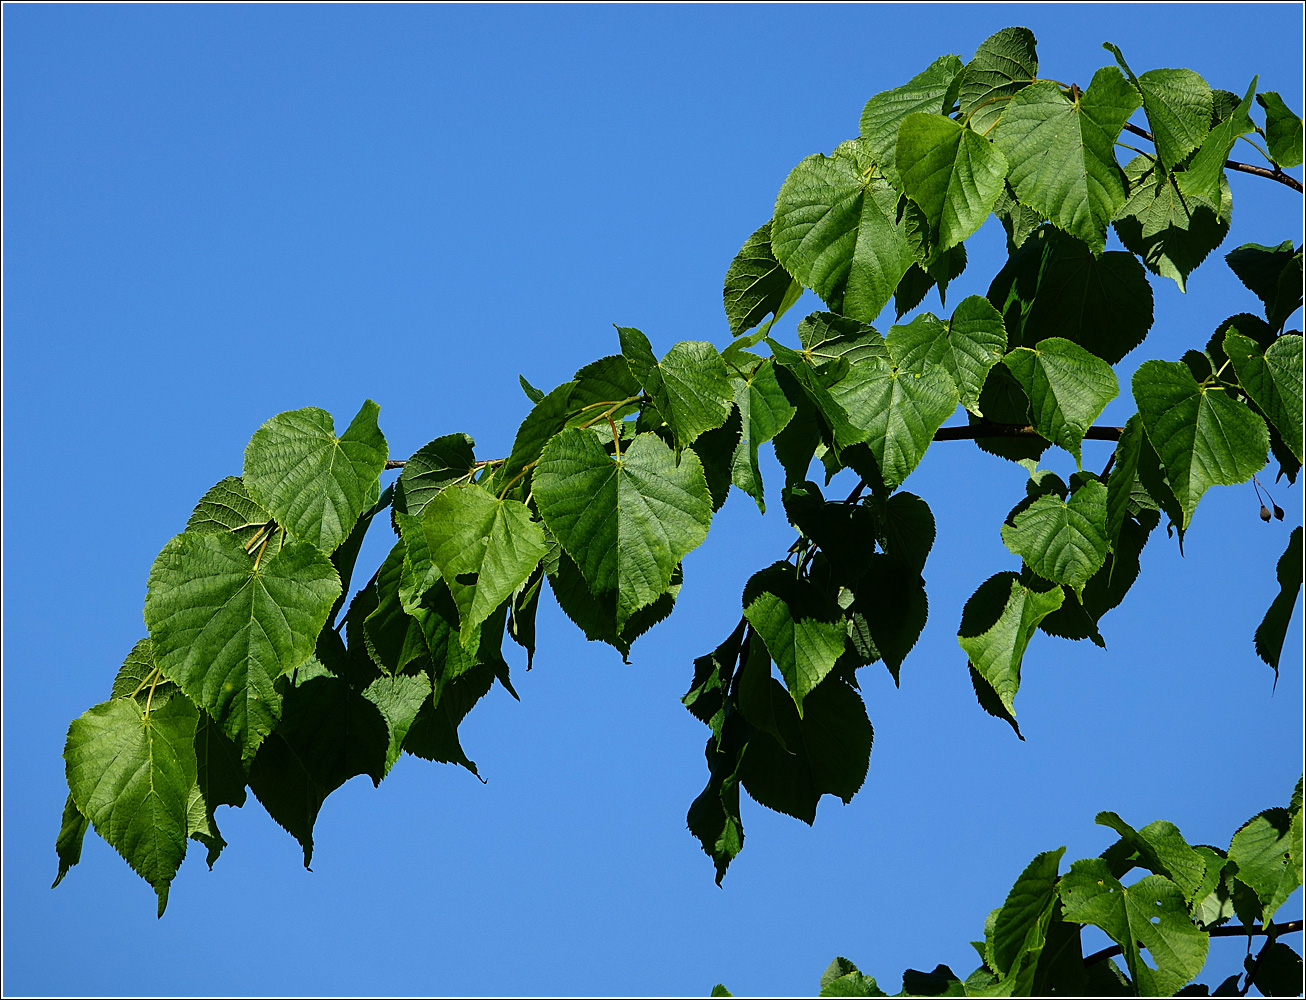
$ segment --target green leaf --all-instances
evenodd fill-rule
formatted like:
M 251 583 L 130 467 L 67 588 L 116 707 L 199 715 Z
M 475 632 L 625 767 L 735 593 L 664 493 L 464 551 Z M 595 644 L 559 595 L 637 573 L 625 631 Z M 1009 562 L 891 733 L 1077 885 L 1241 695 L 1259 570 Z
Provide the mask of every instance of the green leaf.
M 837 957 L 830 964 L 821 976 L 819 997 L 888 997 L 878 986 L 874 978 L 863 975 L 851 961 L 842 957 Z
M 962 121 L 981 134 L 986 133 L 997 123 L 1011 99 L 1037 79 L 1036 38 L 1028 28 L 1009 26 L 988 37 L 977 49 L 974 57 L 964 68 L 959 91 L 959 113 Z
M 312 866 L 313 830 L 321 806 L 329 794 L 354 775 L 367 774 L 376 785 L 383 778 L 390 739 L 387 726 L 376 705 L 314 658 L 298 671 L 286 693 L 282 717 L 275 731 L 262 743 L 250 766 L 249 786 L 271 817 L 298 840 L 303 850 L 305 868 Z
M 376 574 L 376 591 L 377 605 L 363 620 L 363 636 L 367 652 L 378 667 L 387 674 L 393 675 L 403 671 L 410 663 L 430 656 L 423 632 L 418 622 L 405 611 L 401 598 L 401 579 L 407 549 L 402 540 L 394 545 Z
M 1086 91 L 1071 101 L 1054 82 L 1039 80 L 1012 98 L 993 137 L 1010 166 L 1009 182 L 1019 201 L 1044 216 L 1064 231 L 1083 240 L 1096 255 L 1104 250 L 1106 226 L 1126 201 L 1124 176 L 1114 157 L 1114 144 L 1121 130 L 1139 104 L 1139 96 L 1115 67 L 1099 68 Z
M 675 344 L 643 378 L 643 385 L 658 412 L 667 424 L 679 448 L 685 448 L 704 432 L 721 426 L 729 418 L 734 394 L 725 365 L 715 348 L 707 342 L 686 341 Z
M 840 360 L 855 364 L 872 358 L 887 359 L 889 355 L 883 337 L 873 328 L 862 322 L 832 313 L 814 312 L 799 322 L 796 330 L 802 347 L 800 354 L 812 365 L 825 371 L 834 370 L 821 367 Z
M 790 173 L 778 195 L 772 227 L 772 250 L 783 268 L 806 287 L 813 289 L 835 312 L 870 323 L 886 305 L 914 259 L 903 225 L 897 221 L 897 191 L 886 182 L 866 175 L 872 163 L 867 152 L 853 144 L 846 153 L 843 146 L 831 158 L 818 154 L 806 158 Z
M 616 327 L 623 356 L 627 361 L 633 376 L 641 385 L 646 383 L 657 362 L 650 343 L 645 335 L 639 329 L 628 327 Z
M 193 743 L 198 716 L 195 706 L 185 698 L 174 698 L 148 712 L 133 699 L 115 698 L 91 708 L 70 725 L 64 751 L 68 783 L 76 808 L 91 822 L 99 834 L 156 890 L 160 918 L 166 907 L 170 884 L 185 856 L 187 843 L 187 803 L 197 775 Z
M 1073 342 L 1062 338 L 1049 338 L 1039 342 L 1035 348 L 1016 348 L 1003 359 L 1008 369 L 1021 386 L 1030 403 L 1029 416 L 1031 424 L 1040 435 L 1070 452 L 1080 465 L 1082 439 L 1104 408 L 1119 392 L 1118 382 L 1109 364 Z
M 848 685 L 833 677 L 808 694 L 801 716 L 781 684 L 768 676 L 762 679 L 770 689 L 777 738 L 755 729 L 749 741 L 739 773 L 744 789 L 761 805 L 813 824 L 820 796 L 829 793 L 848 803 L 864 783 L 874 734 L 859 695 Z
M 1006 977 L 1025 953 L 1033 952 L 1034 962 L 1042 950 L 1048 924 L 1057 900 L 1057 890 L 1059 862 L 1065 851 L 1064 847 L 1053 851 L 1040 853 L 1026 867 L 1013 885 L 995 919 L 992 935 L 993 961 L 997 971 Z
M 1255 341 L 1231 328 L 1225 335 L 1223 348 L 1237 375 L 1239 383 L 1257 405 L 1272 426 L 1278 430 L 1284 442 L 1299 462 L 1303 461 L 1303 341 L 1302 335 L 1292 334 L 1279 336 L 1263 354 Z
M 1256 94 L 1256 101 L 1264 109 L 1266 116 L 1266 140 L 1271 159 L 1281 167 L 1293 167 L 1303 165 L 1303 119 L 1289 109 L 1278 93 L 1272 91 Z
M 902 121 L 898 137 L 896 159 L 904 193 L 919 205 L 926 215 L 936 242 L 936 253 L 958 245 L 979 229 L 1002 191 L 1008 166 L 1002 150 L 979 134 L 940 114 L 912 113 Z
M 1277 910 L 1300 885 L 1301 881 L 1293 855 L 1293 816 L 1286 808 L 1268 809 L 1249 820 L 1234 836 L 1229 847 L 1229 859 L 1237 865 L 1236 877 L 1255 892 L 1261 906 L 1260 918 L 1263 925 L 1268 924 Z M 1296 846 L 1296 862 L 1300 863 L 1300 842 Z
M 1181 192 L 1174 175 L 1156 172 L 1151 157 L 1140 155 L 1125 166 L 1125 173 L 1131 182 L 1129 197 L 1111 222 L 1124 247 L 1138 256 L 1152 273 L 1173 279 L 1181 291 L 1186 291 L 1186 277 L 1223 241 L 1229 230 L 1228 212 L 1221 218 L 1219 206 Z M 1231 204 L 1231 193 L 1226 179 L 1221 179 L 1222 204 Z
M 432 561 L 438 566 L 458 606 L 464 646 L 473 640 L 472 632 L 526 580 L 547 551 L 542 529 L 532 518 L 529 509 L 519 501 L 499 499 L 478 485 L 472 484 L 444 491 L 427 505 L 422 522 Z
M 1302 992 L 1303 974 L 1303 960 L 1293 949 L 1278 940 L 1266 944 L 1256 958 L 1251 976 L 1252 982 L 1263 996 L 1297 996 Z
M 1145 435 L 1139 416 L 1135 413 L 1126 423 L 1116 448 L 1107 484 L 1107 516 L 1105 533 L 1109 545 L 1114 549 L 1125 520 L 1130 512 L 1131 500 L 1138 485 L 1138 466 Z
M 705 539 L 711 518 L 711 500 L 698 457 L 689 451 L 682 454 L 678 465 L 673 451 L 653 434 L 640 434 L 620 458 L 609 457 L 592 433 L 573 428 L 556 436 L 545 449 L 534 475 L 535 500 L 546 525 L 579 567 L 593 594 L 616 591 L 618 627 L 666 591 L 678 562 Z
M 1007 713 L 1014 716 L 1013 700 L 1019 686 L 1021 661 L 1029 641 L 1042 618 L 1061 605 L 1065 593 L 1058 586 L 1042 592 L 1021 583 L 1017 573 L 1006 572 L 995 575 L 983 583 L 967 602 L 963 610 L 958 640 L 978 675 L 992 688 Z
M 629 652 L 635 640 L 672 613 L 683 579 L 679 565 L 674 572 L 666 591 L 650 604 L 638 610 L 622 623 L 617 621 L 617 595 L 614 590 L 593 594 L 573 560 L 564 552 L 559 551 L 555 565 L 548 569 L 548 578 L 557 602 L 567 617 L 583 631 L 588 641 L 603 641 L 617 649 L 625 662 L 629 662 Z
M 368 499 L 387 460 L 387 445 L 377 426 L 378 404 L 368 399 L 342 436 L 336 438 L 332 417 L 326 411 L 312 407 L 278 414 L 256 431 L 245 452 L 244 482 L 252 498 L 295 536 L 330 554 L 349 534 L 356 520 L 375 498 Z
M 276 679 L 308 659 L 341 587 L 335 568 L 321 551 L 307 542 L 289 543 L 274 555 L 259 561 L 251 557 L 233 535 L 183 533 L 167 543 L 151 569 L 144 613 L 159 670 L 209 713 L 242 748 L 242 757 L 249 759 L 280 716 L 281 697 L 274 685 Z
M 72 867 L 79 863 L 85 833 L 91 824 L 78 808 L 71 793 L 66 800 L 62 816 L 60 830 L 56 840 L 56 851 L 59 862 L 58 872 L 51 888 L 57 887 Z
M 1182 890 L 1185 900 L 1191 902 L 1198 898 L 1206 879 L 1206 861 L 1201 852 L 1188 845 L 1176 826 L 1166 821 L 1155 821 L 1137 832 L 1114 812 L 1104 811 L 1096 814 L 1095 823 L 1114 829 L 1123 839 L 1102 855 L 1110 862 L 1117 856 L 1129 858 L 1121 864 L 1112 864 L 1112 875 L 1118 878 L 1137 865 L 1164 876 L 1173 882 Z
M 1278 332 L 1289 317 L 1302 303 L 1302 250 L 1294 250 L 1290 240 L 1275 247 L 1269 247 L 1251 243 L 1242 245 L 1227 254 L 1225 259 L 1242 283 L 1259 297 L 1264 304 L 1267 320 L 1272 332 Z
M 706 789 L 692 802 L 687 815 L 688 828 L 700 843 L 704 851 L 713 861 L 716 871 L 716 885 L 720 885 L 730 863 L 742 849 L 744 839 L 739 802 L 739 767 L 747 745 L 747 726 L 737 713 L 727 719 L 719 738 L 710 736 L 705 748 L 710 774 Z
M 519 383 L 528 399 L 534 404 L 539 402 L 544 397 L 545 393 L 534 386 L 522 375 L 519 374 Z
M 1008 549 L 1020 556 L 1031 569 L 1044 579 L 1070 587 L 1081 600 L 1085 584 L 1105 563 L 1108 551 L 1106 532 L 1107 489 L 1096 480 L 1088 480 L 1065 502 L 1055 496 L 1046 495 L 1038 498 L 1014 520 L 1014 525 L 1002 525 L 1002 538 Z
M 216 808 L 221 805 L 240 807 L 246 802 L 246 775 L 238 747 L 208 715 L 200 712 L 193 743 L 196 761 L 196 782 L 188 802 L 188 835 L 208 847 L 207 863 L 211 868 L 226 844 L 218 831 L 215 816 Z
M 404 751 L 421 759 L 456 764 L 479 776 L 474 761 L 467 757 L 460 743 L 458 727 L 471 709 L 491 688 L 495 678 L 494 668 L 489 662 L 482 662 L 441 684 L 434 697 L 423 702 L 404 739 Z M 449 645 L 455 649 L 459 647 L 456 640 Z
M 184 530 L 199 533 L 233 531 L 243 545 L 259 534 L 264 525 L 273 520 L 272 516 L 251 498 L 241 477 L 226 477 L 205 493 L 192 512 Z M 275 539 L 270 555 L 280 546 L 280 539 Z
M 900 124 L 911 113 L 948 114 L 951 110 L 962 65 L 961 60 L 955 54 L 941 57 L 902 86 L 876 94 L 866 104 L 860 119 L 861 135 L 884 174 L 895 187 L 902 187 L 895 160 Z
M 1213 95 L 1210 87 L 1202 77 L 1190 69 L 1156 69 L 1145 72 L 1141 78 L 1135 77 L 1118 47 L 1108 42 L 1102 46 L 1111 51 L 1135 88 L 1139 91 L 1158 155 L 1165 172 L 1169 172 L 1202 143 L 1212 124 Z
M 1153 298 L 1144 267 L 1132 253 L 1109 251 L 1095 257 L 1086 244 L 1046 226 L 1035 232 L 1006 264 L 990 286 L 986 297 L 1002 314 L 1010 347 L 1032 347 L 1048 337 L 1059 337 L 1073 341 L 1113 366 L 1142 342 L 1153 322 Z
M 1187 528 L 1201 496 L 1212 484 L 1230 485 L 1246 481 L 1265 464 L 1269 440 L 1264 422 L 1246 406 L 1229 397 L 1221 386 L 1198 384 L 1185 364 L 1152 360 L 1142 363 L 1132 379 L 1133 392 L 1147 437 L 1161 459 L 1174 494 L 1182 508 L 1182 528 Z
M 784 679 L 798 712 L 802 717 L 804 699 L 829 673 L 845 648 L 845 625 L 839 607 L 810 582 L 799 578 L 794 567 L 784 562 L 779 562 L 751 577 L 743 593 L 744 615 L 762 640 Z
M 1008 182 L 993 208 L 993 213 L 1003 225 L 1007 235 L 1008 255 L 1013 254 L 1038 227 L 1046 220 L 1038 211 L 1018 201 Z
M 474 441 L 468 434 L 456 433 L 439 437 L 425 445 L 408 459 L 397 481 L 394 496 L 394 509 L 396 513 L 420 517 L 427 503 L 454 483 L 470 480 L 475 470 Z
M 768 314 L 777 319 L 802 295 L 802 285 L 793 279 L 776 260 L 771 249 L 771 222 L 769 221 L 752 234 L 732 261 L 725 278 L 724 293 L 725 311 L 732 335 L 738 336 L 758 325 Z
M 772 359 L 767 359 L 761 362 L 744 377 L 731 378 L 735 402 L 741 418 L 741 433 L 732 459 L 731 481 L 755 499 L 760 511 L 765 512 L 763 484 L 758 459 L 758 448 L 776 436 L 791 420 L 797 409 L 787 400 L 777 380 Z
M 545 445 L 565 427 L 574 410 L 572 399 L 577 383 L 573 380 L 556 387 L 535 404 L 519 426 L 509 457 L 502 468 L 501 473 L 504 484 L 521 482 L 524 472 L 537 461 Z
M 835 427 L 836 438 L 844 445 L 866 441 L 888 488 L 901 484 L 919 463 L 938 429 L 955 410 L 960 399 L 957 386 L 943 365 L 931 366 L 914 373 L 904 366 L 901 359 L 872 358 L 852 366 L 846 376 L 828 388 L 830 399 L 845 415 L 846 423 L 854 432 L 840 437 L 841 428 Z
M 431 697 L 432 689 L 430 677 L 424 673 L 377 677 L 362 692 L 363 698 L 375 705 L 386 723 L 389 739 L 385 755 L 383 774 L 387 774 L 402 752 L 404 741 L 422 706 Z
M 743 639 L 748 625 L 747 620 L 741 618 L 739 625 L 714 651 L 694 660 L 695 673 L 691 688 L 682 698 L 682 702 L 693 715 L 712 729 L 715 738 L 720 739 L 725 718 L 726 700 L 741 652 Z
M 1221 182 L 1225 163 L 1238 137 L 1254 130 L 1254 125 L 1249 115 L 1257 81 L 1254 77 L 1243 99 L 1228 117 L 1214 126 L 1204 139 L 1185 170 L 1178 175 L 1179 188 L 1184 194 L 1200 198 L 1217 207 L 1221 218 L 1228 218 L 1229 207 L 1221 198 Z
M 1061 881 L 1060 890 L 1066 918 L 1100 927 L 1123 949 L 1125 961 L 1140 995 L 1171 995 L 1193 978 L 1204 965 L 1209 944 L 1208 936 L 1193 925 L 1179 887 L 1161 875 L 1149 875 L 1127 888 L 1114 878 L 1103 859 L 1087 859 L 1076 861 Z M 1156 968 L 1149 966 L 1139 953 L 1140 945 L 1147 950 Z
M 1280 589 L 1255 632 L 1255 647 L 1260 658 L 1275 670 L 1277 682 L 1279 661 L 1288 627 L 1303 581 L 1303 560 L 1302 527 L 1298 526 L 1293 529 L 1287 546 L 1276 567 L 1276 574 Z
M 783 494 L 784 506 L 790 522 L 821 548 L 841 582 L 851 585 L 865 572 L 875 548 L 877 523 L 873 511 L 867 506 L 826 501 L 815 483 L 809 482 L 787 486 Z

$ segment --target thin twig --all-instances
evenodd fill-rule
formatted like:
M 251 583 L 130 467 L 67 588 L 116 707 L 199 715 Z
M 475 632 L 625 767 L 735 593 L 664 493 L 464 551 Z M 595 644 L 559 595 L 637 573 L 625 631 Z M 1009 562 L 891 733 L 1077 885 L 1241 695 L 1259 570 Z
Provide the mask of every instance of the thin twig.
M 1280 168 L 1276 167 L 1272 169 L 1232 160 L 1226 160 L 1224 165 L 1226 169 L 1248 173 L 1274 180 L 1287 186 L 1300 193 L 1304 191 L 1302 183 L 1286 173 Z M 1152 134 L 1146 130 L 1130 124 L 1126 124 L 1123 129 L 1150 141 L 1155 141 Z
M 1250 928 L 1240 925 L 1224 925 L 1210 928 L 1205 933 L 1213 937 L 1233 937 L 1246 935 L 1250 936 L 1271 934 L 1276 936 L 1281 934 L 1301 932 L 1303 928 L 1303 920 L 1294 920 L 1281 923 L 1271 923 L 1270 928 L 1254 925 Z M 1123 950 L 1121 945 L 1115 944 L 1083 958 L 1084 965 L 1088 966 L 1122 954 Z

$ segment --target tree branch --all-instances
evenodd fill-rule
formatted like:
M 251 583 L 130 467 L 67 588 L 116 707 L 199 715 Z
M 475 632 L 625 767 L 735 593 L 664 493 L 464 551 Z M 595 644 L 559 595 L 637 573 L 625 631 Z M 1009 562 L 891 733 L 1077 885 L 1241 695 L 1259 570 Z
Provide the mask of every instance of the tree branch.
M 1277 167 L 1273 169 L 1226 159 L 1224 166 L 1228 169 L 1252 174 L 1270 179 L 1286 185 L 1299 193 L 1303 193 L 1303 184 Z M 1124 130 L 1153 142 L 1155 141 L 1152 134 L 1146 130 L 1130 124 L 1125 124 Z
M 1209 928 L 1205 933 L 1213 937 L 1235 936 L 1276 935 L 1303 931 L 1303 920 L 1294 920 L 1278 924 L 1271 922 L 1269 928 L 1254 925 L 1250 928 L 1240 925 L 1226 925 Z M 1122 946 L 1116 944 L 1084 957 L 1084 965 L 1088 966 L 1121 955 L 1123 951 Z
M 996 437 L 1035 438 L 1042 437 L 1032 426 L 997 423 L 981 418 L 978 422 L 965 426 L 942 427 L 935 433 L 933 441 L 969 440 Z M 1123 427 L 1094 426 L 1085 431 L 1084 439 L 1118 441 L 1123 433 Z
M 1031 425 L 1014 425 L 994 422 L 981 418 L 978 422 L 965 426 L 941 427 L 935 434 L 933 440 L 940 441 L 971 440 L 994 437 L 1035 438 L 1041 437 Z M 1088 440 L 1119 441 L 1124 427 L 1092 426 L 1085 433 L 1084 438 Z M 385 470 L 403 469 L 407 460 L 386 460 Z M 477 462 L 477 466 L 493 464 L 492 462 Z

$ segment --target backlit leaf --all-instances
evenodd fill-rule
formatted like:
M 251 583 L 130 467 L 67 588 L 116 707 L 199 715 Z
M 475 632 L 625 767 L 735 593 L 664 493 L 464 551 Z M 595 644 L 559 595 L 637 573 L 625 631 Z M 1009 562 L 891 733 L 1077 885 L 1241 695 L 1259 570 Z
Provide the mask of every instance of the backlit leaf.
M 1014 716 L 1013 699 L 1019 688 L 1021 661 L 1029 641 L 1042 618 L 1061 605 L 1065 593 L 1059 586 L 1043 591 L 1033 589 L 1020 582 L 1017 573 L 1004 572 L 995 575 L 980 586 L 964 606 L 958 640 L 977 673 L 995 692 L 1006 712 Z

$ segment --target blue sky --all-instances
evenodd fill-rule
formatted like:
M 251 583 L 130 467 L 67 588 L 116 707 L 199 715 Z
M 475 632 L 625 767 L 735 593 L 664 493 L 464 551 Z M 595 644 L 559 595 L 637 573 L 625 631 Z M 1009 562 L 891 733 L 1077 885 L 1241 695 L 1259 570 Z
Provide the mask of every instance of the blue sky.
M 1135 591 L 1103 624 L 1109 650 L 1037 636 L 1016 704 L 1026 743 L 977 708 L 955 633 L 963 601 L 991 573 L 1017 567 L 997 529 L 1023 491 L 1024 470 L 958 444 L 936 446 L 906 485 L 932 504 L 940 534 L 926 570 L 932 617 L 896 688 L 878 666 L 861 671 L 876 740 L 867 784 L 849 807 L 826 798 L 813 829 L 745 801 L 746 847 L 719 888 L 683 817 L 706 780 L 703 727 L 679 704 L 699 656 L 732 629 L 744 580 L 785 552 L 793 529 L 735 493 L 691 558 L 677 613 L 634 646 L 631 665 L 581 636 L 551 603 L 542 609 L 535 670 L 515 675 L 521 704 L 496 689 L 463 724 L 463 744 L 485 777 L 405 757 L 378 791 L 357 777 L 329 799 L 317 824 L 314 872 L 256 802 L 218 815 L 229 846 L 211 873 L 193 851 L 158 922 L 151 890 L 96 836 L 56 891 L 54 841 L 65 791 L 61 750 L 68 721 L 105 696 L 118 665 L 144 630 L 140 612 L 149 565 L 209 485 L 238 471 L 249 434 L 276 412 L 316 404 L 345 424 L 366 397 L 378 400 L 392 456 L 404 457 L 441 433 L 471 432 L 482 456 L 504 455 L 527 406 L 516 375 L 547 388 L 617 346 L 613 323 L 641 327 L 660 353 L 683 338 L 728 343 L 720 282 L 739 244 L 766 219 L 792 165 L 853 135 L 865 100 L 1011 23 L 1033 28 L 1044 74 L 1084 85 L 1117 42 L 1135 70 L 1182 65 L 1241 95 L 1252 76 L 1302 110 L 1302 12 L 1299 5 L 905 5 L 895 6 L 5 5 L 4 16 L 4 989 L 7 994 L 705 994 L 720 980 L 739 993 L 812 993 L 828 960 L 845 954 L 892 992 L 904 967 L 971 969 L 984 920 L 1034 853 L 1067 844 L 1067 860 L 1099 853 L 1112 839 L 1092 816 L 1111 808 L 1135 825 L 1169 818 L 1194 842 L 1222 845 L 1253 812 L 1285 803 L 1301 767 L 1301 616 L 1295 615 L 1277 691 L 1250 638 L 1277 589 L 1273 567 L 1301 510 L 1300 489 L 1271 486 L 1289 521 L 1263 526 L 1250 485 L 1208 492 L 1180 557 L 1175 542 L 1154 534 Z M 1123 385 L 1139 362 L 1202 346 L 1222 317 L 1259 306 L 1219 259 L 1233 245 L 1301 240 L 1302 198 L 1279 184 L 1233 175 L 1234 232 L 1180 292 L 1154 278 L 1157 322 L 1147 342 L 1117 369 Z M 1001 261 L 1001 231 L 991 224 L 970 242 L 971 264 L 948 298 L 983 293 Z M 1239 948 L 1215 948 L 1205 982 L 1239 970 Z M 1110 445 L 1086 443 L 1085 466 L 1100 469 Z M 1129 399 L 1114 402 L 1102 421 L 1123 422 Z M 777 328 L 788 340 L 810 297 Z M 390 543 L 378 536 L 362 557 L 376 563 Z

